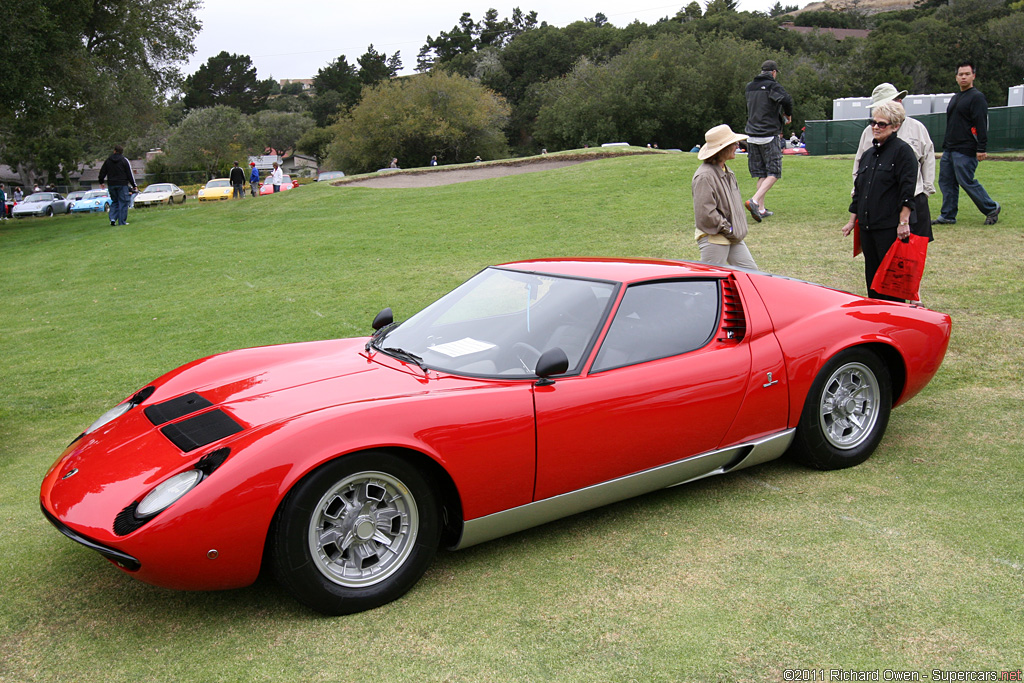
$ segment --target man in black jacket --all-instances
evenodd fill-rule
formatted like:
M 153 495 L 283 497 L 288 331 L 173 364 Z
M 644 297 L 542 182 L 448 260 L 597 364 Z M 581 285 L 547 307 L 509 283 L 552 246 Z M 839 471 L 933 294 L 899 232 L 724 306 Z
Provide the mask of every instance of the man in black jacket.
M 244 199 L 244 190 L 245 176 L 244 171 L 240 168 L 239 163 L 235 161 L 229 177 L 233 189 L 232 198 Z
M 985 217 L 984 225 L 994 225 L 997 221 L 1002 207 L 990 197 L 984 188 L 974 177 L 979 162 L 987 158 L 987 137 L 988 107 L 986 97 L 973 86 L 976 74 L 973 63 L 965 61 L 958 66 L 956 79 L 961 91 L 954 95 L 947 106 L 947 124 L 943 146 L 938 184 L 943 196 L 941 212 L 933 224 L 955 224 L 958 210 L 959 188 L 962 187 Z
M 98 179 L 101 187 L 108 187 L 104 184 L 109 180 L 109 191 L 111 202 L 109 218 L 111 226 L 117 225 L 127 225 L 127 213 L 131 199 L 131 193 L 138 190 L 129 161 L 123 155 L 123 149 L 121 145 L 115 145 L 113 154 L 105 160 L 100 170 Z
M 775 61 L 767 60 L 762 65 L 760 74 L 747 84 L 745 91 L 748 115 L 745 131 L 747 136 L 748 166 L 751 176 L 756 179 L 757 189 L 753 197 L 744 204 L 756 222 L 760 222 L 764 216 L 771 215 L 764 207 L 764 197 L 767 192 L 782 175 L 782 143 L 780 137 L 784 124 L 792 122 L 793 99 L 777 81 L 778 67 Z

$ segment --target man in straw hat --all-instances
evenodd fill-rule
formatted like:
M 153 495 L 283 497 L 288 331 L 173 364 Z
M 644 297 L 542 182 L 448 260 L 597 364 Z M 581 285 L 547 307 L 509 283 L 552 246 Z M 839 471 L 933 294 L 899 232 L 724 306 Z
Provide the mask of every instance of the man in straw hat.
M 756 178 L 757 188 L 753 197 L 744 204 L 756 222 L 760 222 L 764 216 L 771 215 L 764 207 L 764 198 L 769 189 L 782 177 L 782 142 L 780 136 L 784 124 L 792 122 L 793 99 L 777 81 L 778 67 L 774 60 L 766 60 L 761 67 L 761 73 L 748 83 L 745 90 L 748 118 L 745 130 L 747 136 L 748 166 L 751 177 Z
M 738 142 L 748 139 L 746 135 L 734 133 L 728 125 L 722 124 L 707 131 L 705 135 L 706 142 L 698 152 L 698 158 L 704 162 L 695 171 L 692 181 L 692 189 L 696 230 L 695 237 L 701 256 L 701 262 L 719 265 L 730 265 L 751 270 L 757 270 L 757 266 L 744 242 L 748 230 L 742 197 L 735 174 L 727 167 L 726 162 L 735 158 Z
M 918 173 L 915 194 L 915 220 L 910 224 L 911 233 L 933 239 L 928 197 L 935 193 L 935 155 L 934 146 L 927 129 L 923 124 L 908 116 L 897 131 L 897 136 L 909 144 L 913 150 L 918 161 Z M 907 94 L 906 90 L 899 91 L 890 83 L 881 83 L 873 89 L 869 110 L 891 101 L 900 103 Z M 873 139 L 872 128 L 869 124 L 862 133 L 853 166 L 853 179 L 855 184 L 862 154 L 873 148 Z

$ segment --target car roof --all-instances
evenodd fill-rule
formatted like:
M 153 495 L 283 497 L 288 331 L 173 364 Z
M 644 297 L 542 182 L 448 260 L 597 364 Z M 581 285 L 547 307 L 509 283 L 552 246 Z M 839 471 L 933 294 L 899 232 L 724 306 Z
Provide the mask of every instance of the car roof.
M 693 262 L 670 260 L 636 259 L 576 258 L 561 258 L 557 259 L 541 259 L 501 264 L 499 267 L 525 271 L 606 280 L 627 283 L 655 279 L 702 277 L 727 277 L 732 269 Z

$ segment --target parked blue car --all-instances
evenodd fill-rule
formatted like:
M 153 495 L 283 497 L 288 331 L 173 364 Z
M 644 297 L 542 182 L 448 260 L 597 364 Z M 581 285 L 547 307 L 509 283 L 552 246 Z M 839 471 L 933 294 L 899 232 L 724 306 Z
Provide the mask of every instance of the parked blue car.
M 91 190 L 86 193 L 83 198 L 76 201 L 71 209 L 72 212 L 97 212 L 101 211 L 105 212 L 109 211 L 111 202 L 108 190 Z

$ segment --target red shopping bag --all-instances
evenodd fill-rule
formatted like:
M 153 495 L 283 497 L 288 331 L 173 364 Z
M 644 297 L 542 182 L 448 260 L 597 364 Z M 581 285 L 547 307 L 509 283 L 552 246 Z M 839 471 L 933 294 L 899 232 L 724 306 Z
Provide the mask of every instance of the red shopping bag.
M 871 288 L 877 292 L 902 299 L 914 301 L 920 300 L 919 287 L 923 275 L 927 252 L 928 237 L 911 234 L 907 241 L 897 239 L 884 257 L 872 281 Z

